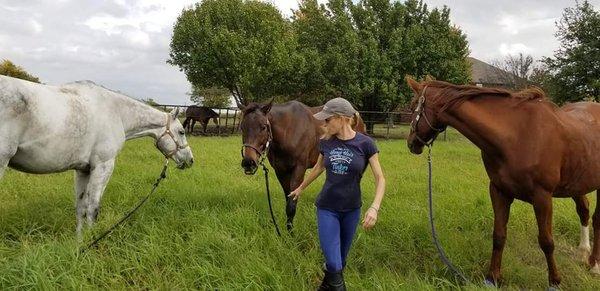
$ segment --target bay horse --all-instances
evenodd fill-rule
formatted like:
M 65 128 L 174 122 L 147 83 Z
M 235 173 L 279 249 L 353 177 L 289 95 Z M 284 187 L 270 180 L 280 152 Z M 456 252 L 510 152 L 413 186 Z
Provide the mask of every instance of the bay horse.
M 286 203 L 287 228 L 290 232 L 293 227 L 293 221 L 296 211 L 296 201 L 288 197 L 289 193 L 298 187 L 303 180 L 306 170 L 313 167 L 319 155 L 318 143 L 324 132 L 323 129 L 324 121 L 319 121 L 312 116 L 321 110 L 323 106 L 315 107 L 309 107 L 298 101 L 292 101 L 282 104 L 274 105 L 272 100 L 267 104 L 251 103 L 246 106 L 237 104 L 242 112 L 241 126 L 243 144 L 241 165 L 246 175 L 253 175 L 258 167 L 258 161 L 265 152 L 283 190 Z M 354 129 L 365 134 L 365 126 L 360 116 L 356 114 Z
M 192 133 L 196 122 L 199 121 L 203 128 L 203 133 L 206 133 L 208 123 L 211 118 L 215 125 L 219 126 L 219 114 L 210 108 L 209 107 L 192 105 L 188 107 L 185 113 L 186 118 L 183 123 L 183 127 L 186 128 L 188 133 Z
M 158 149 L 168 158 L 172 158 L 181 169 L 191 166 L 193 162 L 193 153 L 187 144 L 184 130 L 177 118 L 178 108 L 170 113 L 165 113 L 139 101 L 97 85 L 90 81 L 80 81 L 60 86 L 44 85 L 0 75 L 0 179 L 7 166 L 21 172 L 37 174 L 57 173 L 71 170 L 75 170 L 76 229 L 78 240 L 82 238 L 82 224 L 86 216 L 89 227 L 96 221 L 99 212 L 100 200 L 114 168 L 116 157 L 126 140 L 147 136 L 152 136 Z
M 580 102 L 559 107 L 545 98 L 544 92 L 537 88 L 530 88 L 516 93 L 501 89 L 454 85 L 439 81 L 418 82 L 407 76 L 407 82 L 415 94 L 412 104 L 413 109 L 411 129 L 407 142 L 411 153 L 420 154 L 446 126 L 451 126 L 461 133 L 481 150 L 482 159 L 489 179 L 489 189 L 494 215 L 493 246 L 490 266 L 485 283 L 497 285 L 500 279 L 500 269 L 503 249 L 505 244 L 510 207 L 514 199 L 525 201 L 533 206 L 538 226 L 538 241 L 546 259 L 550 287 L 557 287 L 561 281 L 553 254 L 555 248 L 552 233 L 552 197 L 570 198 L 574 200 L 581 225 L 579 251 L 583 254 L 593 273 L 600 273 L 600 206 L 596 206 L 593 218 L 594 236 L 593 248 L 590 254 L 589 229 L 589 204 L 586 194 L 600 188 L 600 103 Z

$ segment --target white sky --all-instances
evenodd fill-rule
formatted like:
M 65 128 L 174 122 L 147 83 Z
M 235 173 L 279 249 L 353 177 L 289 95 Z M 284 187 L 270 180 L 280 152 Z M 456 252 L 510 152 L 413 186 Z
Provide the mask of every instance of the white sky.
M 21 66 L 47 84 L 60 84 L 76 80 L 88 79 L 112 89 L 118 90 L 137 98 L 153 98 L 161 103 L 190 104 L 188 97 L 189 84 L 178 68 L 167 64 L 172 27 L 182 9 L 199 1 L 187 0 L 111 0 L 103 1 L 81 0 L 0 0 L 0 59 L 8 59 Z M 452 0 L 425 0 L 430 7 L 450 6 L 452 21 L 468 35 L 472 56 L 487 61 L 512 53 L 525 52 L 537 58 L 551 55 L 559 45 L 554 36 L 555 24 L 565 7 L 574 6 L 574 1 L 565 0 L 527 1 L 506 0 L 502 1 Z M 290 15 L 292 9 L 298 8 L 296 0 L 268 0 L 273 3 L 286 15 Z M 590 0 L 596 9 L 600 9 L 600 0 Z

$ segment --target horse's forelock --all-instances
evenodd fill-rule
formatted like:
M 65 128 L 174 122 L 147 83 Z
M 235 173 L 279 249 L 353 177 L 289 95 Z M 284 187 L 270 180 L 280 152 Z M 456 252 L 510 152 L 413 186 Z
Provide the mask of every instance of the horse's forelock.
M 244 114 L 248 114 L 256 111 L 260 109 L 261 108 L 261 104 L 257 103 L 251 103 L 245 107 L 242 111 Z

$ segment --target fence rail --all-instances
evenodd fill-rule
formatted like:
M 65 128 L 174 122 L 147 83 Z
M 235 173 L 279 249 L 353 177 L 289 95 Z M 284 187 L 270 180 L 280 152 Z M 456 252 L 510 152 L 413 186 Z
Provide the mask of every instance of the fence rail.
M 397 139 L 405 139 L 408 135 L 410 130 L 407 126 L 410 122 L 411 113 L 407 111 L 393 112 L 365 111 L 359 111 L 370 135 L 378 138 Z M 192 131 L 192 134 L 213 135 L 224 135 L 237 134 L 240 130 L 239 126 L 241 115 L 241 111 L 236 108 L 210 108 L 219 115 L 219 123 L 215 124 L 210 120 L 205 133 L 196 126 Z M 160 104 L 154 105 L 154 107 L 167 112 L 175 108 L 186 109 L 190 106 L 184 105 Z M 181 114 L 182 123 L 185 118 L 185 114 Z M 442 137 L 445 139 L 445 135 Z

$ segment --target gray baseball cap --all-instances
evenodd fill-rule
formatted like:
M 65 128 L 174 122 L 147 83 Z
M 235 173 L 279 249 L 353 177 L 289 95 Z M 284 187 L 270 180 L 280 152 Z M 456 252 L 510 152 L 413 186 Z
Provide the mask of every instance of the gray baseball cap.
M 320 120 L 324 120 L 333 116 L 338 115 L 352 117 L 357 111 L 355 110 L 350 102 L 343 98 L 338 97 L 330 100 L 326 103 L 321 111 L 313 115 L 316 119 Z

